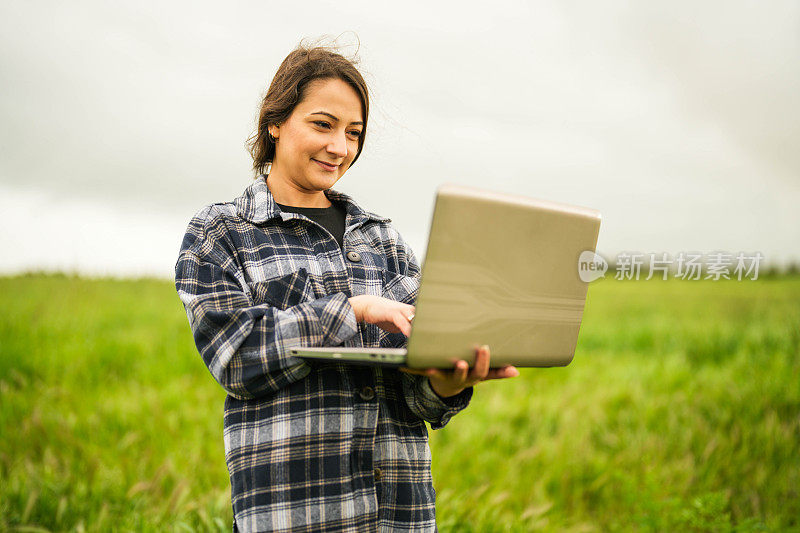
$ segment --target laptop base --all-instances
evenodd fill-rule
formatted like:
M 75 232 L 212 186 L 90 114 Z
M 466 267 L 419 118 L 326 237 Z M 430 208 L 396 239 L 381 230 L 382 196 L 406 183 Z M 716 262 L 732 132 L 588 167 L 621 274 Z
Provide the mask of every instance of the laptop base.
M 360 364 L 374 366 L 401 367 L 406 365 L 407 350 L 402 348 L 356 348 L 342 347 L 341 349 L 331 348 L 298 347 L 291 349 L 291 355 L 311 361 L 340 362 L 351 364 Z

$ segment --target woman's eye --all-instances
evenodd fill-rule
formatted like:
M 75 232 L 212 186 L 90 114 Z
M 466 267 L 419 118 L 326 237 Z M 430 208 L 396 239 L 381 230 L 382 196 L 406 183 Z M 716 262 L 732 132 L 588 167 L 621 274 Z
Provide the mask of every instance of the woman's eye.
M 314 121 L 314 124 L 320 127 L 325 128 L 329 128 L 330 126 L 330 124 L 328 122 L 324 121 Z
M 362 132 L 358 130 L 354 130 L 349 132 L 353 137 L 358 138 L 360 137 Z

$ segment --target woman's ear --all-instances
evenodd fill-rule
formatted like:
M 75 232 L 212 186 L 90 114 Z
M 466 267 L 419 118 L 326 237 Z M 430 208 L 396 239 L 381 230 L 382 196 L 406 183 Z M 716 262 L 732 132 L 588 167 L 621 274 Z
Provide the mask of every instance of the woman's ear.
M 279 138 L 280 124 L 274 124 L 269 126 L 268 127 L 268 132 L 271 138 L 274 140 Z

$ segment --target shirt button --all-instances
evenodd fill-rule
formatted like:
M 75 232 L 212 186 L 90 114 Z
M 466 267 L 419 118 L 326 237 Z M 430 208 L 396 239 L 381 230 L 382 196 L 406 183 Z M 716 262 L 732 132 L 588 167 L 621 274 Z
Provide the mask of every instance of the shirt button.
M 359 253 L 354 251 L 349 251 L 351 252 L 347 252 L 346 256 L 350 261 L 355 262 L 359 262 L 361 261 L 361 257 Z
M 375 468 L 374 471 L 374 477 L 375 481 L 380 481 L 382 477 L 382 472 L 380 468 Z
M 375 396 L 375 392 L 373 388 L 368 386 L 369 387 L 365 387 L 359 391 L 359 395 L 363 400 L 368 401 L 372 400 Z

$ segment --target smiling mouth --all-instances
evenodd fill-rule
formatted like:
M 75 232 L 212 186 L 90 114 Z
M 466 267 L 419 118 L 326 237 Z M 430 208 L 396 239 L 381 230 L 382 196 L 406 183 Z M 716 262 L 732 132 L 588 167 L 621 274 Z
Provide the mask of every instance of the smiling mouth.
M 327 171 L 335 171 L 338 167 L 340 165 L 335 165 L 327 163 L 314 159 L 311 159 L 314 161 L 322 168 Z

